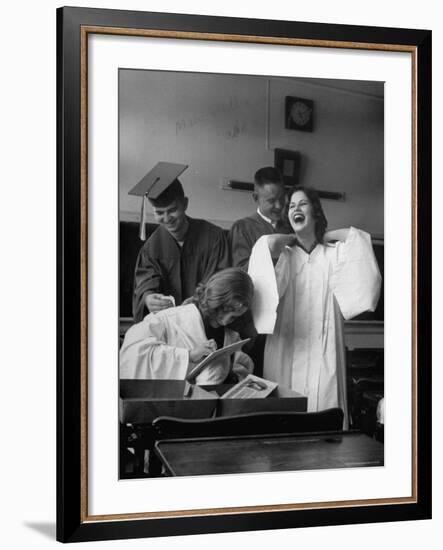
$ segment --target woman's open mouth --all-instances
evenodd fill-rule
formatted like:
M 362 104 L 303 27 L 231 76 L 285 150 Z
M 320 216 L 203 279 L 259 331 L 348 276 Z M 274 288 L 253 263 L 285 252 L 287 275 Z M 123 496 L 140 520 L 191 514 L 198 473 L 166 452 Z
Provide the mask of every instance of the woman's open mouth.
M 305 216 L 302 214 L 295 214 L 293 217 L 293 221 L 296 223 L 301 223 L 305 220 Z

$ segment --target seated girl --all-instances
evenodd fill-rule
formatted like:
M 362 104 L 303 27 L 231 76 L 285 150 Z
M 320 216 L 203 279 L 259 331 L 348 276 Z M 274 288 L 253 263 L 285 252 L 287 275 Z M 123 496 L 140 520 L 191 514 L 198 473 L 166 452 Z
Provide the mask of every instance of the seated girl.
M 253 285 L 249 276 L 239 268 L 229 268 L 212 275 L 206 283 L 199 284 L 194 296 L 178 307 L 166 309 L 146 316 L 143 321 L 134 325 L 127 331 L 120 353 L 120 379 L 184 379 L 189 371 L 207 355 L 216 349 L 233 343 L 239 340 L 238 333 L 228 328 L 229 324 L 249 310 L 253 294 Z M 232 369 L 238 380 L 242 379 L 253 370 L 253 362 L 245 353 L 238 351 L 232 356 L 223 356 L 211 362 L 196 378 L 196 384 L 218 384 L 224 382 Z

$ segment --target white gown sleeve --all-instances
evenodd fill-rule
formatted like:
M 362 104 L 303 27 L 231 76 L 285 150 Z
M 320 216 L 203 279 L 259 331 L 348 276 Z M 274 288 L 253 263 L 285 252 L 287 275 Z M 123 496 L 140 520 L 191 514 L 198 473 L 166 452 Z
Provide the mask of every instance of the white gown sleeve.
M 368 233 L 351 227 L 345 242 L 338 242 L 334 250 L 333 269 L 331 287 L 339 305 L 343 317 L 348 320 L 365 311 L 374 311 L 377 305 L 380 294 L 381 284 L 381 277 L 371 242 L 371 238 Z
M 127 331 L 120 353 L 120 379 L 184 379 L 188 370 L 189 360 L 189 353 L 188 349 L 176 347 L 167 344 L 165 322 L 162 318 L 161 313 L 147 315 L 143 321 L 134 325 Z
M 252 249 L 251 255 L 249 261 L 248 273 L 253 281 L 254 287 L 254 295 L 251 310 L 255 327 L 258 333 L 263 334 L 272 334 L 275 326 L 279 297 L 283 294 L 287 284 L 285 253 L 281 254 L 275 270 L 267 241 L 267 236 L 262 236 L 257 241 Z
M 283 296 L 287 288 L 291 274 L 290 273 L 290 247 L 286 247 L 280 255 L 276 265 L 275 266 L 275 274 L 278 292 L 279 298 Z

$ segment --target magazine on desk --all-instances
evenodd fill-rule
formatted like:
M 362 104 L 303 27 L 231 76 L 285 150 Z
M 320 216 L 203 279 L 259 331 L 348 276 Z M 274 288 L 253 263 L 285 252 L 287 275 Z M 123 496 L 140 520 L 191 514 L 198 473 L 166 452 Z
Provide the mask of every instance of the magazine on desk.
M 231 399 L 264 398 L 270 395 L 278 385 L 277 383 L 259 377 L 251 374 L 248 375 L 248 376 L 234 386 L 223 395 L 220 399 Z

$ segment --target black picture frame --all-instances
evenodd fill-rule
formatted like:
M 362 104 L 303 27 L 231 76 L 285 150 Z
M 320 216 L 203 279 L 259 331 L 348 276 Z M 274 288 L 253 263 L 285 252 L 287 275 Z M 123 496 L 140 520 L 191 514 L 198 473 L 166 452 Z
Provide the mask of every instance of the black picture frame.
M 57 272 L 58 276 L 57 303 L 57 540 L 67 542 L 256 530 L 424 519 L 431 518 L 431 294 L 431 32 L 426 30 L 372 27 L 160 13 L 66 7 L 57 9 Z M 323 41 L 326 47 L 376 48 L 394 51 L 409 51 L 414 59 L 414 188 L 413 195 L 415 219 L 413 223 L 413 319 L 415 350 L 413 354 L 416 367 L 414 371 L 413 466 L 413 498 L 388 500 L 367 505 L 363 502 L 345 506 L 298 507 L 242 512 L 209 513 L 198 511 L 178 517 L 170 516 L 131 519 L 127 517 L 89 517 L 87 509 L 87 475 L 86 462 L 87 394 L 86 360 L 87 350 L 87 263 L 85 251 L 87 232 L 87 176 L 85 100 L 82 73 L 87 56 L 85 38 L 89 32 L 136 34 L 147 30 L 176 35 L 202 32 L 201 39 L 235 41 L 250 40 L 258 42 L 315 45 Z
M 285 149 L 277 148 L 274 151 L 274 165 L 280 172 L 283 178 L 284 184 L 289 187 L 297 185 L 300 183 L 299 179 L 300 175 L 301 155 L 299 151 L 293 151 Z

